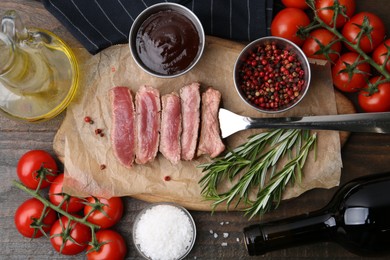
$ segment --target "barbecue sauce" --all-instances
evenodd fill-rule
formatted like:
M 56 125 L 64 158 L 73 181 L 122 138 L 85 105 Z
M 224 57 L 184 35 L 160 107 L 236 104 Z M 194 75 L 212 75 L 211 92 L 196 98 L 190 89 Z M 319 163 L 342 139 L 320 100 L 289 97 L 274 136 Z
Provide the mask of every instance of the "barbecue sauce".
M 153 14 L 144 21 L 137 32 L 136 43 L 138 55 L 143 63 L 152 70 L 162 75 L 172 75 L 180 73 L 189 67 L 193 62 L 198 54 L 200 43 L 200 39 L 196 27 L 188 18 L 176 11 L 172 10 L 166 10 Z

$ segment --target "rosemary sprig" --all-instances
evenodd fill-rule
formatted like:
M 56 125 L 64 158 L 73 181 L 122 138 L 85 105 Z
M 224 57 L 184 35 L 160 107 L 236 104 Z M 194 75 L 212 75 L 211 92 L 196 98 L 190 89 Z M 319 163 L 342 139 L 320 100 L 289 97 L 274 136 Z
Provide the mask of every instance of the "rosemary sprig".
M 235 202 L 235 208 L 242 200 L 245 206 L 250 206 L 243 210 L 246 215 L 254 216 L 257 214 L 263 214 L 279 204 L 285 187 L 290 183 L 294 183 L 296 179 L 301 181 L 302 170 L 309 152 L 316 143 L 316 134 L 311 135 L 308 130 L 295 129 L 291 130 L 279 129 L 261 133 L 248 138 L 247 142 L 239 146 L 224 156 L 217 158 L 211 162 L 200 166 L 206 173 L 199 182 L 202 188 L 202 196 L 207 200 L 213 201 L 212 205 L 213 210 L 222 203 L 226 203 L 227 210 L 229 210 L 231 203 Z M 228 191 L 222 192 L 219 191 L 220 184 L 226 181 L 234 183 L 233 187 Z M 287 159 L 288 163 L 282 167 L 282 169 L 275 173 L 277 167 L 283 159 Z M 250 195 L 256 193 L 256 197 L 253 201 Z
M 302 169 L 306 161 L 309 152 L 316 143 L 316 134 L 314 134 L 307 139 L 298 152 L 297 156 L 286 164 L 278 173 L 272 176 L 266 186 L 259 190 L 257 197 L 254 203 L 248 208 L 244 210 L 246 215 L 250 215 L 250 219 L 257 214 L 263 214 L 272 208 L 272 204 L 276 202 L 275 209 L 279 204 L 282 198 L 283 193 L 286 187 L 289 183 L 293 184 L 296 181 L 301 182 L 302 176 Z

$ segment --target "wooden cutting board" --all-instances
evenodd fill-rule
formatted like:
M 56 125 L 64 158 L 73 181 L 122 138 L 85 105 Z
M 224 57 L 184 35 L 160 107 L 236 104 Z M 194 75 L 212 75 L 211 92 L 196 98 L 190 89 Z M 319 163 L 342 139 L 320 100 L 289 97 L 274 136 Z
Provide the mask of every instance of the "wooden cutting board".
M 144 194 L 139 194 L 131 196 L 139 199 L 150 202 L 155 202 L 165 200 L 176 202 L 186 207 L 191 209 L 204 210 L 210 210 L 209 204 L 202 202 L 187 200 L 181 200 L 181 198 L 169 197 L 165 197 L 158 195 L 147 193 L 149 194 Z M 65 132 L 70 130 L 65 127 L 60 127 L 57 133 L 53 142 L 54 151 L 55 151 L 59 159 L 64 163 L 65 139 Z M 207 37 L 206 43 L 215 47 L 227 48 L 238 54 L 242 49 L 244 45 L 229 41 L 228 41 L 213 37 Z M 335 95 L 337 107 L 337 112 L 340 114 L 350 114 L 356 112 L 353 105 L 351 101 L 339 92 L 336 92 Z M 350 133 L 344 132 L 340 132 L 340 139 L 342 146 L 347 140 Z M 76 55 L 82 63 L 84 61 L 80 58 L 88 59 L 88 55 L 85 55 L 85 51 L 80 50 L 81 54 L 79 56 L 76 49 Z M 231 74 L 225 76 L 228 77 L 232 77 Z
M 178 203 L 190 209 L 201 210 L 206 211 L 210 210 L 210 206 L 200 202 L 196 203 L 192 201 L 183 201 L 179 198 L 173 199 L 175 198 L 165 198 L 158 195 L 148 194 L 139 194 L 131 196 L 135 198 L 152 203 L 167 200 Z M 352 102 L 342 94 L 336 91 L 336 95 L 337 109 L 339 114 L 346 114 L 355 113 L 356 111 L 354 107 Z M 55 137 L 53 146 L 57 156 L 60 160 L 60 161 L 64 162 L 64 149 L 65 145 L 64 134 L 65 128 L 60 128 Z M 340 132 L 340 140 L 342 147 L 346 143 L 350 134 L 349 132 Z

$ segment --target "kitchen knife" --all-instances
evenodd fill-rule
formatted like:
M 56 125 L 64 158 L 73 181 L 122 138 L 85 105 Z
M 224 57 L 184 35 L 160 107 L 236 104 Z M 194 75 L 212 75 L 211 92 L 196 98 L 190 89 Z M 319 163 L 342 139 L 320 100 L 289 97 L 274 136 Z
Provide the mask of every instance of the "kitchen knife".
M 219 111 L 219 120 L 222 138 L 225 138 L 237 132 L 248 129 L 256 129 L 260 128 L 269 129 L 281 128 L 288 129 L 306 129 L 329 130 L 333 130 L 353 132 L 380 133 L 385 134 L 390 133 L 390 112 L 365 113 L 334 115 L 306 116 L 301 117 L 297 116 L 290 117 L 260 118 L 247 117 L 236 114 L 228 110 L 221 108 Z

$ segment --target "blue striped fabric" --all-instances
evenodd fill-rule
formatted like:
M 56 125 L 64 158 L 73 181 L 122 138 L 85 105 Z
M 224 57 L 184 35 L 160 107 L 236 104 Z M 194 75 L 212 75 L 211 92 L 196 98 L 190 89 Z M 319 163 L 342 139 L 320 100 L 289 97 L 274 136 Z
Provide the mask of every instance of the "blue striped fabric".
M 49 0 L 43 0 L 46 9 L 54 15 L 83 45 L 90 53 L 95 54 L 103 49 L 115 44 L 125 43 L 128 42 L 128 35 L 132 24 L 137 15 L 147 7 L 163 1 L 159 0 Z M 273 6 L 273 0 L 168 0 L 184 5 L 193 11 L 202 22 L 206 34 L 228 39 L 239 41 L 250 41 L 263 36 L 269 35 L 269 28 L 272 20 Z

